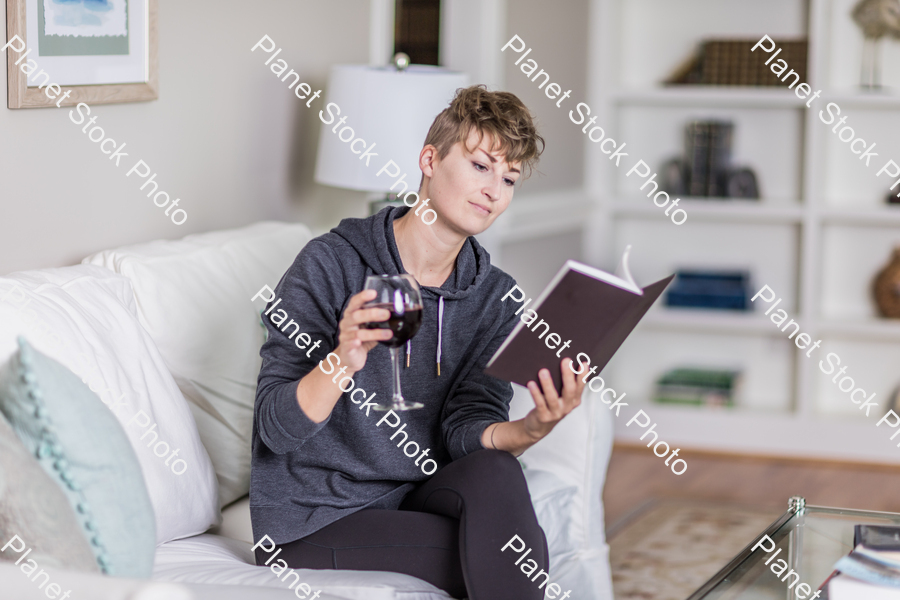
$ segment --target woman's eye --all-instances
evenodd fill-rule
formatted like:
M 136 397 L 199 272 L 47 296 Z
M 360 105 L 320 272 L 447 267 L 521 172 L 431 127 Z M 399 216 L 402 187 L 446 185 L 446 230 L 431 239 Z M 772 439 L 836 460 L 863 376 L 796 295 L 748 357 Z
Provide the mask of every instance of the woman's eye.
M 476 169 L 482 172 L 484 172 L 488 171 L 487 167 L 479 163 L 473 161 L 473 165 L 477 168 Z
M 507 178 L 503 180 L 505 181 L 505 183 L 509 186 L 513 186 L 515 183 L 515 181 L 511 179 Z

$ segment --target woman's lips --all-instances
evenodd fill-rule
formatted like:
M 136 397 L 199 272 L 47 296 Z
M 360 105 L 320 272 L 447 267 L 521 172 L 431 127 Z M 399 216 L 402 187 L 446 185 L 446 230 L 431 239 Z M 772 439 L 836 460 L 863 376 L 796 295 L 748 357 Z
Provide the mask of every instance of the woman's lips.
M 472 205 L 482 214 L 486 216 L 492 213 L 490 210 L 482 206 L 472 202 L 468 202 Z

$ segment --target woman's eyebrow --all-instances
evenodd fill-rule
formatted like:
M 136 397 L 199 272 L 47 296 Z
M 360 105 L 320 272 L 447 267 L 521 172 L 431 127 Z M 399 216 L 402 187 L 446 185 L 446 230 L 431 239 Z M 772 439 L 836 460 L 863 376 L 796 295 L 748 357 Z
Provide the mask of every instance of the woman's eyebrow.
M 482 148 L 478 148 L 478 150 L 482 152 L 492 163 L 496 163 L 497 159 Z

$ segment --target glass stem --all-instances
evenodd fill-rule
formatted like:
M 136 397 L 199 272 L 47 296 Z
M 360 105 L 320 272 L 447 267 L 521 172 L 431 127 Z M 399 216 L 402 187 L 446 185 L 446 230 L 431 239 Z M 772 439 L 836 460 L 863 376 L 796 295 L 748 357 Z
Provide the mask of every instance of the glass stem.
M 390 349 L 393 372 L 393 395 L 392 400 L 394 404 L 402 403 L 403 401 L 400 384 L 400 347 L 391 347 Z

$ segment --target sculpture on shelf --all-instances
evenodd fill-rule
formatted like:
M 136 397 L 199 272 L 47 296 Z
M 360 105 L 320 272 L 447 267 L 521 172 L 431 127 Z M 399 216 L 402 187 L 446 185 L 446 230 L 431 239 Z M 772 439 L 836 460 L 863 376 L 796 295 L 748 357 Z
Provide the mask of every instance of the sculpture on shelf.
M 896 247 L 892 259 L 875 277 L 872 288 L 874 297 L 880 316 L 890 318 L 900 318 L 900 247 Z
M 869 89 L 877 89 L 881 87 L 880 58 L 880 40 L 887 35 L 896 39 L 900 38 L 900 0 L 860 0 L 852 11 L 852 17 L 862 31 L 865 39 L 864 44 L 861 77 L 861 87 Z
M 760 195 L 756 177 L 752 169 L 744 167 L 736 168 L 731 163 L 734 123 L 730 121 L 710 120 L 712 121 L 692 121 L 687 124 L 685 132 L 685 149 L 683 158 L 673 158 L 663 165 L 660 183 L 662 189 L 672 195 L 688 195 L 694 197 L 759 199 Z

